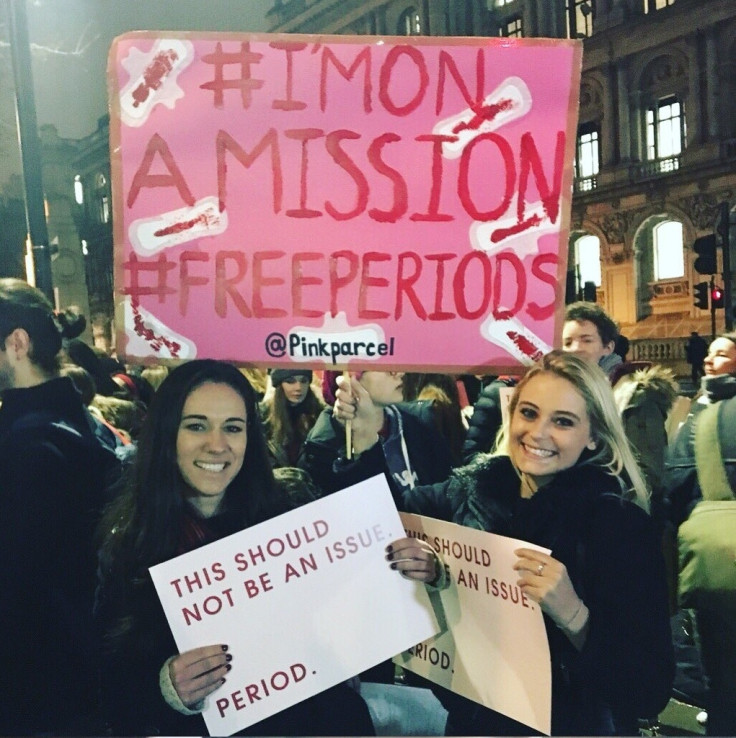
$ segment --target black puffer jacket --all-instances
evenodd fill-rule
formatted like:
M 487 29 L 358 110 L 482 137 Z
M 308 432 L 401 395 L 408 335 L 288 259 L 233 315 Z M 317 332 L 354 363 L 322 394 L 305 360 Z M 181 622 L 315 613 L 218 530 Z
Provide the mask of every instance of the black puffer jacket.
M 621 499 L 617 480 L 597 467 L 581 464 L 561 472 L 530 499 L 520 498 L 518 477 L 507 457 L 484 457 L 472 465 L 456 470 L 446 483 L 409 489 L 396 500 L 400 509 L 524 540 L 550 548 L 552 556 L 565 564 L 575 589 L 590 610 L 590 626 L 585 645 L 579 653 L 549 618 L 545 618 L 552 659 L 552 734 L 559 735 L 637 734 L 637 718 L 655 716 L 667 704 L 671 691 L 674 669 L 665 575 L 660 547 L 650 516 L 633 503 Z M 457 735 L 530 735 L 530 729 L 469 701 L 448 693 L 442 697 L 450 711 L 450 726 Z M 360 455 L 363 470 L 380 466 L 380 451 L 375 446 Z

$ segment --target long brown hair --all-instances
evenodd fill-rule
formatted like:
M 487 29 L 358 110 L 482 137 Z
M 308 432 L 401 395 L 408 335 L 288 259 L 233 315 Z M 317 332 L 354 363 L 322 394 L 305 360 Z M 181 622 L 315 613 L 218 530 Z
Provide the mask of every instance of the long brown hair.
M 310 383 L 304 400 L 298 406 L 298 413 L 295 418 L 289 411 L 290 404 L 285 393 L 281 382 L 274 389 L 273 393 L 260 404 L 267 438 L 280 449 L 296 442 L 303 442 L 324 407 L 324 403 L 318 396 Z

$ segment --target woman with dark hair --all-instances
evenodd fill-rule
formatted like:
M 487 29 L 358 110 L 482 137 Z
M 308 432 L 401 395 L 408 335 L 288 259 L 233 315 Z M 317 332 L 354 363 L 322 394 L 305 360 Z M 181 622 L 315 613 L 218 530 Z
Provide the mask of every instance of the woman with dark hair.
M 112 734 L 204 735 L 206 730 L 200 714 L 207 697 L 225 682 L 231 659 L 247 658 L 247 654 L 229 652 L 226 644 L 212 644 L 178 654 L 147 568 L 266 520 L 290 509 L 285 496 L 274 480 L 253 390 L 246 378 L 234 366 L 211 360 L 196 360 L 175 368 L 160 386 L 150 406 L 127 487 L 109 509 L 103 522 L 97 614 L 107 639 L 103 683 Z M 361 697 L 346 685 L 339 685 L 261 722 L 246 731 L 260 735 L 348 735 L 374 733 L 367 708 Z
M 292 467 L 296 466 L 303 443 L 323 409 L 324 403 L 311 386 L 313 373 L 310 369 L 275 369 L 270 374 L 273 391 L 268 393 L 260 405 L 269 452 L 274 467 Z

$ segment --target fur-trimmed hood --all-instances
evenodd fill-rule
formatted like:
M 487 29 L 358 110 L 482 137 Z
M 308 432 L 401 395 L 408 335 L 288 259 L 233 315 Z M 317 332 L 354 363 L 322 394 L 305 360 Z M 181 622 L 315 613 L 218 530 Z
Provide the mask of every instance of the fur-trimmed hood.
M 645 402 L 654 402 L 660 407 L 665 415 L 669 412 L 679 392 L 679 386 L 671 370 L 660 365 L 654 365 L 648 368 L 636 370 L 632 373 L 624 375 L 618 380 L 613 389 L 615 401 L 619 412 L 623 413 L 626 409 L 637 406 Z

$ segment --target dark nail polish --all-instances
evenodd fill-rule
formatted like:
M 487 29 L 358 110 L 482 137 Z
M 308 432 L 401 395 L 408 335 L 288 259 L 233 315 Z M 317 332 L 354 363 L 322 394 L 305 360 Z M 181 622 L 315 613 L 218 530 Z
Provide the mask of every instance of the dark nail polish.
M 232 661 L 232 657 L 233 658 L 231 654 L 227 654 L 226 657 L 226 662 L 228 662 Z
M 390 567 L 393 571 L 394 570 L 397 568 L 397 564 L 395 563 L 391 563 Z
M 226 645 L 222 645 L 222 650 L 226 652 L 228 651 L 229 647 Z
M 221 685 L 224 685 L 226 683 L 226 679 L 224 677 L 220 682 Z
M 228 671 L 228 672 L 232 669 L 232 665 L 229 663 L 227 664 L 226 665 L 226 671 Z
M 392 545 L 388 545 L 385 550 L 386 550 L 387 553 L 392 553 L 393 549 Z

